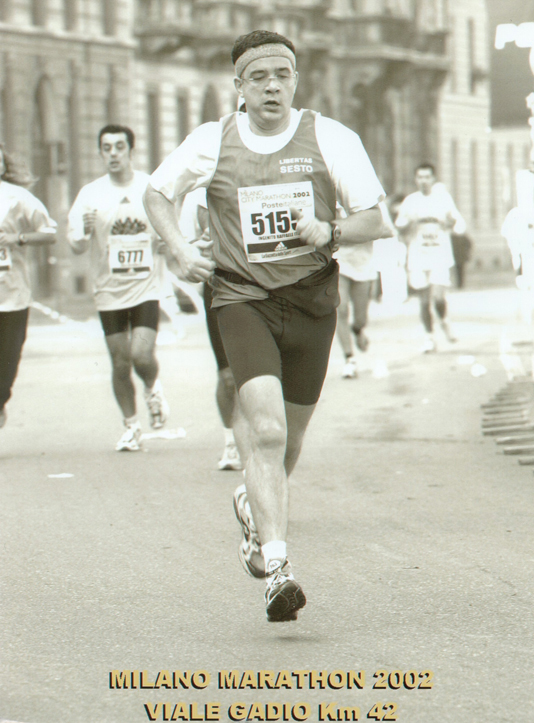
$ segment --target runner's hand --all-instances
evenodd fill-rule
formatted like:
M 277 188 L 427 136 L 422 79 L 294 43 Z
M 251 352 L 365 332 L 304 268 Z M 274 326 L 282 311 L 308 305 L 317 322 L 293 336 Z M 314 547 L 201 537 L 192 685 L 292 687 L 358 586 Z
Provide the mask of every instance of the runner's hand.
M 87 212 L 83 214 L 84 231 L 84 235 L 89 236 L 93 231 L 95 227 L 97 212 L 96 210 L 92 210 Z
M 215 263 L 210 259 L 204 257 L 196 246 L 190 244 L 181 247 L 178 253 L 173 257 L 173 261 L 176 263 L 178 276 L 189 282 L 196 283 L 207 281 L 213 274 L 215 267 Z
M 213 258 L 212 255 L 213 241 L 209 239 L 209 235 L 203 234 L 200 238 L 194 241 L 193 244 L 200 252 L 203 257 L 211 260 Z
M 308 245 L 321 248 L 329 244 L 332 239 L 332 227 L 328 222 L 324 222 L 314 218 L 305 220 L 302 213 L 297 209 L 292 207 L 290 210 L 292 220 L 297 222 L 295 229 L 298 232 L 300 239 Z
M 14 245 L 18 243 L 18 234 L 12 233 L 7 233 L 0 229 L 0 247 L 5 247 L 10 245 Z

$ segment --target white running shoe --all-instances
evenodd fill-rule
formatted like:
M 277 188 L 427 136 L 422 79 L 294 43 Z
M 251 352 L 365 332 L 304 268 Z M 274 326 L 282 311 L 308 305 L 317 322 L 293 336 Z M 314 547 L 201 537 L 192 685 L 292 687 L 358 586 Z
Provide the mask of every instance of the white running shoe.
M 235 515 L 241 527 L 242 533 L 242 537 L 238 549 L 238 556 L 245 571 L 254 578 L 261 578 L 265 577 L 265 566 L 263 556 L 261 549 L 261 542 L 252 515 L 247 497 L 245 483 L 235 489 L 233 502 Z
M 271 560 L 266 575 L 267 584 L 265 593 L 266 611 L 268 622 L 287 622 L 297 620 L 297 611 L 306 605 L 306 597 L 300 585 L 296 582 L 291 570 L 291 566 L 288 560 L 285 558 L 281 560 Z
M 348 357 L 342 371 L 342 378 L 347 379 L 354 378 L 358 378 L 357 366 L 356 361 L 354 357 Z
M 238 449 L 236 445 L 231 443 L 226 445 L 222 456 L 218 463 L 218 469 L 222 471 L 225 470 L 233 470 L 237 471 L 243 468 Z
M 431 353 L 436 351 L 436 344 L 434 339 L 430 336 L 429 336 L 427 337 L 426 337 L 424 342 L 421 348 L 421 352 L 424 354 Z
M 125 431 L 116 445 L 115 450 L 118 451 L 141 451 L 141 426 L 138 424 L 127 426 Z
M 150 417 L 150 423 L 153 428 L 156 429 L 163 427 L 170 413 L 170 408 L 164 396 L 160 380 L 157 379 L 150 393 L 145 392 L 145 399 L 148 409 Z

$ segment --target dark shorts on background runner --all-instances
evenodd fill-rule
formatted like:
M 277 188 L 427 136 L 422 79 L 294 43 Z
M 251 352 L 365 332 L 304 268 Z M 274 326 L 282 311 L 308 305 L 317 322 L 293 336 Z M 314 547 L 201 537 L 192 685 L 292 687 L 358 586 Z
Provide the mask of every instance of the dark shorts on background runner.
M 157 332 L 159 320 L 159 302 L 156 300 L 150 300 L 133 307 L 117 310 L 103 311 L 99 311 L 102 326 L 106 336 L 115 334 L 125 332 L 136 327 L 145 327 L 150 328 Z
M 11 390 L 15 380 L 26 335 L 29 312 L 29 308 L 6 312 L 0 311 L 0 411 L 11 396 Z
M 331 346 L 336 326 L 336 311 L 318 319 L 305 314 L 283 299 L 270 298 L 266 300 L 229 304 L 216 309 L 219 327 L 227 357 L 238 389 L 246 382 L 253 378 L 266 375 L 275 376 L 281 380 L 284 399 L 294 404 L 311 405 L 318 401 L 326 374 Z
M 208 332 L 210 341 L 219 371 L 229 367 L 229 365 L 222 341 L 218 323 L 216 310 L 211 309 L 212 299 L 212 290 L 209 284 L 205 283 L 203 289 L 203 297 L 205 309 Z

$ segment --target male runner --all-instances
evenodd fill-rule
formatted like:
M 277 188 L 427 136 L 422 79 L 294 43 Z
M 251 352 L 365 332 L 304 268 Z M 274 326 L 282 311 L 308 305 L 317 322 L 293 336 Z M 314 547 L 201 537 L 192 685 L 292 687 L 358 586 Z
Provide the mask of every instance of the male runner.
M 220 470 L 239 470 L 243 468 L 233 432 L 234 417 L 236 406 L 236 390 L 234 381 L 224 349 L 218 325 L 216 311 L 211 308 L 212 300 L 212 289 L 206 282 L 203 286 L 203 296 L 208 334 L 217 365 L 218 370 L 216 392 L 216 402 L 223 425 L 225 444 L 223 454 L 217 465 Z M 209 241 L 209 219 L 205 188 L 199 188 L 186 196 L 182 205 L 179 220 L 180 230 L 186 240 L 191 243 L 202 240 Z
M 424 163 L 415 170 L 415 182 L 418 190 L 405 198 L 400 207 L 395 224 L 406 235 L 408 243 L 408 257 L 407 266 L 410 286 L 419 292 L 420 304 L 420 315 L 426 334 L 422 352 L 427 353 L 437 350 L 433 332 L 433 323 L 431 307 L 432 300 L 443 331 L 450 342 L 456 341 L 451 331 L 446 317 L 447 309 L 445 291 L 451 284 L 450 269 L 454 264 L 450 232 L 465 233 L 466 225 L 451 196 L 442 183 L 436 183 L 435 169 L 432 164 Z
M 57 223 L 50 217 L 45 205 L 28 190 L 36 181 L 23 162 L 5 151 L 4 145 L 0 142 L 0 429 L 5 425 L 7 414 L 5 406 L 11 396 L 26 336 L 31 299 L 30 272 L 26 246 L 37 246 L 55 243 Z
M 337 336 L 345 357 L 345 363 L 342 373 L 342 378 L 356 378 L 358 374 L 358 364 L 351 336 L 351 330 L 354 335 L 357 349 L 364 352 L 368 349 L 369 341 L 364 330 L 367 324 L 372 284 L 378 275 L 373 254 L 373 241 L 368 243 L 349 246 L 345 245 L 338 250 L 335 255 L 339 265 L 339 281 L 340 303 L 337 315 Z M 352 323 L 349 322 L 352 308 Z
M 343 125 L 312 111 L 291 109 L 298 80 L 294 45 L 286 38 L 270 31 L 258 30 L 238 38 L 232 50 L 236 89 L 246 103 L 247 113 L 233 113 L 216 122 L 200 125 L 155 171 L 145 194 L 145 203 L 153 225 L 170 248 L 186 279 L 211 282 L 221 335 L 239 395 L 244 424 L 235 428 L 239 448 L 250 450 L 245 455 L 246 486 L 237 489 L 233 502 L 244 533 L 239 553 L 246 571 L 257 577 L 266 577 L 265 601 L 268 622 L 295 620 L 307 598 L 293 576 L 286 552 L 289 494 L 288 477 L 297 462 L 305 431 L 319 397 L 326 372 L 336 320 L 338 274 L 336 262 L 331 260 L 332 244 L 363 243 L 381 236 L 383 223 L 377 204 L 385 195 L 358 136 Z M 179 231 L 174 210 L 176 199 L 198 187 L 206 186 L 214 261 L 204 257 L 199 250 L 185 243 Z M 346 210 L 347 218 L 335 221 L 336 201 Z
M 130 127 L 109 124 L 100 130 L 98 139 L 99 149 L 107 174 L 84 186 L 80 191 L 69 213 L 68 240 L 75 253 L 80 254 L 91 248 L 95 298 L 112 364 L 112 383 L 115 396 L 124 418 L 125 431 L 115 447 L 117 451 L 136 451 L 140 450 L 141 428 L 136 411 L 135 388 L 131 377 L 132 366 L 145 385 L 144 394 L 153 428 L 163 427 L 169 413 L 158 376 L 158 363 L 154 352 L 158 327 L 163 258 L 158 252 L 159 240 L 146 215 L 142 200 L 149 176 L 132 168 L 132 155 L 135 139 Z

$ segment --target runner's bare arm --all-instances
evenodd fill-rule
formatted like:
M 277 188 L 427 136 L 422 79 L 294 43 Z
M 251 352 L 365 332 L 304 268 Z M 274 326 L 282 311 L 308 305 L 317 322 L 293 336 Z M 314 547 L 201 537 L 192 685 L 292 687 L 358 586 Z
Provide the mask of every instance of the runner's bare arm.
M 50 232 L 42 232 L 42 231 L 18 233 L 6 233 L 0 230 L 0 246 L 15 245 L 30 245 L 34 246 L 55 244 L 56 238 L 56 233 L 51 230 Z
M 144 203 L 149 219 L 157 233 L 168 246 L 178 268 L 179 275 L 189 282 L 204 282 L 213 274 L 214 262 L 202 255 L 199 249 L 187 243 L 180 231 L 175 206 L 161 193 L 155 189 L 149 183 L 144 195 Z
M 82 211 L 76 201 L 69 213 L 67 235 L 67 239 L 74 254 L 79 255 L 83 254 L 89 249 L 91 242 L 91 238 L 95 225 L 97 214 L 97 209 L 86 210 Z
M 375 207 L 354 213 L 345 218 L 337 219 L 336 224 L 342 233 L 336 243 L 342 245 L 351 245 L 365 243 L 380 238 L 386 238 L 394 236 L 390 226 L 385 223 L 380 207 Z M 321 221 L 316 218 L 305 220 L 297 209 L 291 209 L 292 219 L 298 219 L 296 228 L 300 235 L 300 238 L 310 245 L 320 248 L 327 245 L 332 239 L 332 227 L 330 223 Z

